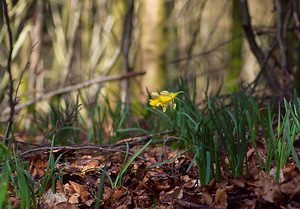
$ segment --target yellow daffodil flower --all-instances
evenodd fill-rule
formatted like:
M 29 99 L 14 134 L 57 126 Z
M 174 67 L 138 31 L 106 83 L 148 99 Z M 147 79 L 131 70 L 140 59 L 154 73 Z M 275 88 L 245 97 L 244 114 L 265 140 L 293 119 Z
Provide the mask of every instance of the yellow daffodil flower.
M 176 92 L 161 91 L 160 93 L 154 92 L 151 93 L 152 100 L 151 98 L 149 101 L 149 105 L 153 107 L 151 108 L 162 107 L 164 113 L 166 111 L 167 105 L 171 104 L 173 109 L 177 108 L 176 107 L 176 103 L 175 105 L 174 100 L 178 94 L 183 93 L 182 91 Z

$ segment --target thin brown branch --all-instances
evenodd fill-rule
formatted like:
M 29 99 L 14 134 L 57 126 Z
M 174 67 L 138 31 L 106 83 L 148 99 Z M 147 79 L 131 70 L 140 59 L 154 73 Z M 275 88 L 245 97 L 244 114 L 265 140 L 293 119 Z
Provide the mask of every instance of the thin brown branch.
M 251 50 L 262 68 L 263 64 L 264 66 L 265 55 L 263 51 L 258 45 L 256 41 L 254 33 L 252 27 L 251 18 L 249 13 L 248 2 L 247 0 L 240 0 L 241 12 L 242 22 L 242 26 L 244 30 L 245 35 L 248 42 Z
M 275 34 L 277 31 L 276 27 L 271 26 L 273 27 L 262 26 L 264 27 L 260 26 L 262 27 L 253 27 L 256 32 L 256 35 L 259 36 L 267 35 L 271 34 Z M 286 31 L 288 32 L 292 32 L 296 31 L 300 29 L 300 26 L 299 25 L 295 25 L 295 26 L 286 27 Z M 295 21 L 296 23 L 296 20 Z
M 207 49 L 211 42 L 212 43 L 213 38 L 216 33 L 217 29 L 219 26 L 221 19 L 222 21 L 222 16 L 224 19 L 224 13 L 225 15 L 224 11 L 226 11 L 226 7 L 228 7 L 228 2 L 224 1 L 224 2 L 219 13 L 216 17 L 212 25 L 211 29 L 208 34 L 208 37 L 205 44 L 204 45 L 202 49 L 203 51 L 207 50 Z M 208 2 L 204 2 L 205 4 Z
M 170 129 L 172 130 L 167 130 L 159 132 L 154 134 L 150 134 L 142 136 L 134 137 L 120 140 L 115 144 L 121 144 L 136 142 L 143 142 L 147 139 L 149 138 L 161 136 L 177 132 L 179 130 L 177 129 Z
M 214 52 L 218 49 L 223 47 L 235 40 L 238 39 L 242 38 L 242 35 L 237 36 L 233 37 L 232 38 L 223 42 L 222 42 L 214 47 L 213 47 L 210 49 L 206 51 L 203 51 L 199 53 L 196 53 L 186 57 L 182 57 L 177 59 L 175 59 L 169 62 L 171 64 L 176 64 L 183 61 L 195 58 L 197 57 L 206 56 Z
M 36 2 L 34 16 L 34 20 L 35 24 L 34 25 L 32 39 L 33 43 L 37 46 L 33 47 L 36 48 L 31 52 L 31 56 L 29 70 L 29 74 L 28 91 L 31 92 L 36 92 L 37 90 L 37 85 L 38 81 L 37 80 L 39 76 L 38 75 L 38 70 L 40 67 L 40 61 L 42 46 L 42 40 L 43 34 L 42 36 L 43 30 L 44 21 L 43 6 L 43 0 L 37 0 Z M 36 93 L 32 93 L 32 99 L 36 98 Z M 35 112 L 33 112 L 33 115 L 35 115 Z
M 194 31 L 191 32 L 191 39 L 188 44 L 188 46 L 186 49 L 186 55 L 187 57 L 191 57 L 195 47 L 198 44 L 196 44 L 199 33 L 200 35 L 201 29 L 200 24 L 195 24 L 191 25 L 196 27 L 195 28 L 193 27 L 191 27 L 191 31 L 193 29 Z M 197 8 L 198 14 L 196 18 L 196 21 L 197 23 L 201 23 L 204 9 L 208 1 L 207 0 L 200 2 L 199 8 Z M 182 70 L 187 70 L 189 69 L 188 65 L 189 66 L 191 60 L 187 58 L 187 62 L 184 62 L 181 67 Z M 207 49 L 204 46 L 203 51 Z M 188 3 L 190 2 L 185 2 Z M 213 32 L 212 30 L 211 32 Z
M 276 11 L 276 34 L 277 40 L 279 44 L 280 55 L 281 63 L 281 68 L 286 71 L 288 70 L 287 60 L 286 55 L 286 50 L 284 42 L 282 35 L 283 31 L 282 20 L 282 8 L 281 4 L 279 0 L 274 0 L 274 3 Z
M 295 9 L 294 10 L 292 14 L 295 24 L 295 29 L 296 27 L 295 33 L 297 37 L 299 40 L 300 42 L 300 17 L 299 12 L 297 8 L 299 8 L 299 7 L 296 1 L 293 1 L 293 5 L 291 6 Z
M 32 155 L 36 156 L 37 154 L 38 153 L 52 150 L 57 152 L 58 151 L 65 153 L 70 151 L 74 151 L 81 150 L 79 151 L 88 150 L 96 150 L 104 152 L 120 152 L 127 153 L 127 151 L 123 150 L 122 151 L 123 146 L 113 147 L 115 146 L 107 147 L 109 146 L 97 145 L 85 145 L 81 146 L 58 146 L 50 147 L 52 146 L 44 147 L 34 148 L 26 151 L 20 154 L 20 157 L 31 157 Z M 134 153 L 129 152 L 129 154 L 133 155 Z
M 178 199 L 175 199 L 173 200 L 176 205 L 183 208 L 190 208 L 205 209 L 212 209 L 214 208 L 204 205 L 197 204 L 183 200 L 176 198 Z
M 270 87 L 273 91 L 274 92 L 280 92 L 280 85 L 279 85 L 277 77 L 273 74 L 272 70 L 273 70 L 269 65 L 269 63 L 265 61 L 267 60 L 268 61 L 265 54 L 258 44 L 255 38 L 251 21 L 251 18 L 249 13 L 248 2 L 247 0 L 240 0 L 241 15 L 241 19 L 242 25 L 244 32 L 246 38 L 252 52 L 259 64 L 261 69 L 261 74 L 264 74 Z
M 122 38 L 121 47 L 123 54 L 124 59 L 123 74 L 124 74 L 128 73 L 132 71 L 132 68 L 130 64 L 129 56 L 129 52 L 131 44 L 132 36 L 133 25 L 134 7 L 134 0 L 129 0 L 128 7 L 124 20 L 123 27 L 123 31 Z M 123 104 L 123 105 L 127 103 L 129 90 L 130 86 L 129 80 L 123 80 L 121 86 L 122 84 L 121 95 L 121 100 Z
M 9 115 L 7 131 L 5 135 L 5 138 L 9 138 L 9 137 L 12 132 L 13 119 L 15 111 L 15 105 L 16 105 L 14 101 L 14 88 L 13 86 L 14 82 L 12 74 L 11 65 L 12 60 L 13 44 L 13 38 L 8 11 L 8 8 L 6 0 L 4 0 L 2 1 L 3 7 L 3 13 L 5 21 L 7 28 L 9 43 L 9 51 L 7 61 L 6 70 L 8 74 L 9 78 L 9 93 L 8 91 L 9 99 L 9 104 L 10 108 Z
M 275 49 L 278 44 L 278 43 L 276 40 L 268 51 L 266 58 L 265 56 L 264 64 L 261 69 L 260 71 L 254 80 L 255 81 L 253 81 L 249 84 L 248 85 L 246 88 L 247 91 L 250 87 L 251 89 L 251 94 L 253 94 L 256 89 L 257 86 L 263 74 L 267 67 L 267 65 L 269 61 L 269 60 L 272 56 L 273 53 Z
M 21 153 L 20 155 L 21 157 L 25 157 L 33 155 L 36 155 L 36 153 L 41 152 L 53 150 L 58 150 L 63 152 L 81 150 L 79 151 L 86 150 L 94 150 L 111 152 L 112 151 L 121 151 L 121 148 L 125 148 L 127 143 L 132 146 L 137 145 L 144 144 L 146 140 L 147 141 L 154 137 L 157 137 L 165 135 L 176 132 L 176 128 L 171 130 L 167 130 L 153 134 L 151 134 L 124 139 L 120 141 L 116 144 L 100 145 L 83 145 L 77 146 L 79 145 L 73 146 L 53 146 L 55 147 L 47 146 L 34 148 Z M 161 143 L 166 143 L 171 142 L 178 139 L 174 138 L 176 139 L 169 138 L 171 139 L 160 141 L 158 142 Z
M 26 107 L 36 103 L 42 100 L 48 99 L 55 96 L 68 93 L 74 91 L 89 87 L 90 86 L 96 84 L 100 84 L 108 82 L 124 80 L 124 79 L 128 79 L 133 77 L 140 76 L 145 74 L 145 72 L 137 72 L 135 73 L 130 73 L 123 75 L 122 75 L 100 76 L 90 80 L 80 83 L 73 85 L 68 86 L 46 93 L 27 102 L 22 104 L 20 104 L 15 107 L 15 111 L 18 111 Z M 6 115 L 10 112 L 9 108 L 3 111 L 2 115 Z

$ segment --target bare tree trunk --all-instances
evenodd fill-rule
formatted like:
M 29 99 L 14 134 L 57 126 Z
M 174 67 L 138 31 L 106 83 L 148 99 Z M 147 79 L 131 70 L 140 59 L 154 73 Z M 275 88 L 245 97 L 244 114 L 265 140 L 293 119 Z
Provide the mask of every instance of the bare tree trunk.
M 131 40 L 133 27 L 134 5 L 134 0 L 129 0 L 128 3 L 127 13 L 126 13 L 123 24 L 123 28 L 121 46 L 122 51 L 124 60 L 123 61 L 123 74 L 125 74 L 129 73 L 133 70 L 130 61 L 129 56 L 129 52 L 131 44 Z M 130 81 L 128 80 L 123 80 L 121 84 L 121 100 L 123 104 L 123 111 L 125 106 L 126 103 L 127 105 L 130 88 Z
M 239 88 L 240 79 L 240 75 L 242 68 L 242 39 L 239 38 L 232 41 L 229 46 L 229 51 L 230 55 L 229 60 L 229 65 L 227 69 L 225 83 L 226 81 L 226 86 L 230 88 L 230 90 Z M 233 37 L 237 37 L 241 35 L 242 33 L 241 23 L 240 16 L 240 7 L 239 0 L 233 0 L 232 3 L 232 9 L 231 13 L 232 21 L 230 30 L 231 32 L 231 36 Z
M 143 88 L 147 88 L 151 91 L 163 89 L 166 85 L 166 74 L 164 58 L 165 53 L 166 37 L 164 32 L 165 26 L 165 5 L 164 1 L 160 0 L 141 0 L 140 21 L 141 19 L 141 46 L 140 50 L 141 56 L 141 69 L 146 71 L 142 84 L 143 84 Z
M 37 97 L 39 92 L 43 92 L 39 89 L 37 87 L 38 82 L 38 78 L 39 78 L 43 80 L 39 75 L 41 75 L 40 68 L 40 60 L 42 41 L 43 16 L 43 1 L 41 0 L 37 0 L 35 7 L 35 17 L 34 22 L 35 20 L 34 28 L 32 34 L 33 50 L 31 56 L 30 64 L 29 68 L 29 72 L 28 89 L 31 95 L 31 101 L 33 98 L 33 100 Z M 29 114 L 30 114 L 34 117 L 35 112 L 35 108 L 33 104 L 29 109 Z M 30 127 L 31 122 L 32 121 L 26 121 L 30 123 L 25 124 L 26 128 Z M 30 117 L 29 116 L 29 120 L 32 118 Z

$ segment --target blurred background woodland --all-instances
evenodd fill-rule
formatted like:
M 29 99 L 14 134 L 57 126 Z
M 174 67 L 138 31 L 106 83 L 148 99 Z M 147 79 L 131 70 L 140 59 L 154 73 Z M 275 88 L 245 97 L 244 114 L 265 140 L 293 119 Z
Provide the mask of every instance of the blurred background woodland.
M 18 91 L 18 103 L 15 108 L 22 127 L 29 128 L 38 112 L 49 112 L 53 103 L 59 104 L 67 98 L 73 98 L 86 107 L 103 102 L 108 98 L 113 107 L 118 100 L 125 104 L 131 103 L 139 114 L 139 104 L 145 102 L 148 97 L 148 92 L 167 89 L 172 90 L 180 77 L 187 81 L 197 80 L 197 89 L 199 102 L 207 94 L 212 95 L 220 92 L 225 93 L 240 88 L 258 93 L 287 95 L 295 88 L 299 88 L 300 76 L 299 72 L 300 62 L 300 0 L 244 0 L 109 0 L 48 0 L 9 0 L 8 6 L 13 42 L 13 46 L 11 66 L 15 90 L 20 80 Z M 9 76 L 6 70 L 9 53 L 9 37 L 4 17 L 0 18 L 0 96 L 1 122 L 9 115 L 8 94 Z M 108 79 L 119 80 L 119 82 L 102 82 L 106 75 Z M 3 4 L 0 4 L 1 15 L 3 10 Z

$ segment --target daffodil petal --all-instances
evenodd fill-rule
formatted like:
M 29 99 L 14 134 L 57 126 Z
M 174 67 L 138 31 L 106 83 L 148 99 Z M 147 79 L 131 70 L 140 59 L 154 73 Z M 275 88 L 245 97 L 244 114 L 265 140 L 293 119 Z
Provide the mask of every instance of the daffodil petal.
M 163 110 L 163 112 L 166 112 L 166 106 L 162 106 Z
M 172 104 L 172 108 L 175 109 L 176 109 L 176 103 L 173 102 Z
M 152 98 L 156 98 L 160 96 L 159 95 L 157 92 L 152 92 L 151 95 Z
M 160 94 L 161 95 L 169 95 L 170 93 L 168 91 L 164 90 L 165 91 L 161 91 Z

